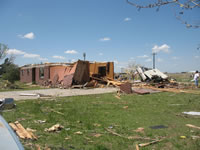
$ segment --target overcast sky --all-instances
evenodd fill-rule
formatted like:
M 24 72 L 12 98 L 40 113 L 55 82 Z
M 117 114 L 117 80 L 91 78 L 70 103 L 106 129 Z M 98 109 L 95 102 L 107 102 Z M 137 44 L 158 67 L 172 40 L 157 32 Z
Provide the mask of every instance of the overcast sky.
M 115 61 L 115 71 L 118 72 L 122 68 L 133 62 L 148 67 L 152 67 L 152 52 L 156 52 L 156 67 L 162 71 L 176 72 L 196 70 L 200 70 L 200 49 L 198 52 L 197 48 L 200 43 L 200 28 L 196 29 L 191 28 L 189 29 L 174 17 L 174 11 L 172 7 L 161 7 L 158 13 L 155 9 L 143 9 L 139 11 L 135 8 L 127 4 L 125 0 L 0 0 L 0 16 L 1 20 L 0 27 L 0 42 L 9 46 L 8 55 L 16 55 L 15 63 L 21 66 L 27 64 L 46 62 L 72 62 L 83 58 L 83 53 L 86 52 L 86 59 L 90 61 Z M 200 21 L 200 9 L 192 11 L 186 19 L 192 22 Z

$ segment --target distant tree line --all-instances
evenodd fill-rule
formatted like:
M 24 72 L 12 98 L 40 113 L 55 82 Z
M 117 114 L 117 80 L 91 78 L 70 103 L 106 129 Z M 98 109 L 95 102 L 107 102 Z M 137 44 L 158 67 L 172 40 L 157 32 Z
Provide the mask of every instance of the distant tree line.
M 12 56 L 6 58 L 7 54 L 8 47 L 7 46 L 7 45 L 0 43 L 0 60 L 4 60 L 5 61 L 1 64 L 0 65 L 0 79 L 7 80 L 12 83 L 13 83 L 18 80 L 20 79 L 20 74 L 19 67 L 15 64 L 14 63 L 14 57 Z

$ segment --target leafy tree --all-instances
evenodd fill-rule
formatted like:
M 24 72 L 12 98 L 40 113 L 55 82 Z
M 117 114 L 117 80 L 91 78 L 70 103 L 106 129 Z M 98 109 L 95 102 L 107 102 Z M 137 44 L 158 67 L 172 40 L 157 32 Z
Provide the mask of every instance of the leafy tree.
M 0 60 L 4 59 L 6 55 L 6 52 L 8 49 L 7 45 L 0 43 Z
M 8 80 L 9 82 L 13 83 L 18 80 L 20 79 L 20 71 L 18 66 L 12 63 L 11 63 L 5 67 L 5 73 L 3 73 L 2 77 L 4 80 Z

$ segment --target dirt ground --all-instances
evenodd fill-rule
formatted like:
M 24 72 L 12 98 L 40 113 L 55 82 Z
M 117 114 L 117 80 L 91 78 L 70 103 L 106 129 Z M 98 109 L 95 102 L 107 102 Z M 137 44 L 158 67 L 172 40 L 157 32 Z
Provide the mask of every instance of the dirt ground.
M 32 99 L 41 98 L 43 97 L 35 96 L 20 96 L 20 94 L 38 94 L 51 95 L 53 97 L 59 97 L 70 96 L 87 95 L 96 94 L 109 93 L 116 92 L 117 90 L 117 88 L 95 88 L 93 89 L 45 89 L 37 90 L 19 91 L 14 91 L 4 92 L 0 92 L 0 99 L 5 98 L 14 98 L 14 100 L 19 100 Z

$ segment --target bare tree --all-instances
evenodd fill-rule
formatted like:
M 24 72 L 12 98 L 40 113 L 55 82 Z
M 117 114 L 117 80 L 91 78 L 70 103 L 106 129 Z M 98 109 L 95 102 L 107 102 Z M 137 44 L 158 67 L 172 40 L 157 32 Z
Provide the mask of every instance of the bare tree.
M 6 53 L 8 49 L 7 45 L 0 43 L 0 60 L 5 58 L 6 54 Z
M 137 8 L 138 10 L 146 8 L 156 8 L 156 11 L 159 11 L 160 7 L 168 5 L 171 5 L 174 9 L 174 14 L 176 18 L 180 21 L 181 21 L 181 23 L 185 24 L 187 28 L 199 28 L 200 26 L 200 21 L 199 19 L 196 23 L 194 22 L 190 23 L 188 20 L 184 19 L 184 15 L 188 13 L 185 13 L 195 9 L 199 9 L 200 7 L 200 0 L 150 0 L 148 3 L 148 0 L 144 1 L 130 0 L 126 0 L 127 3 Z

